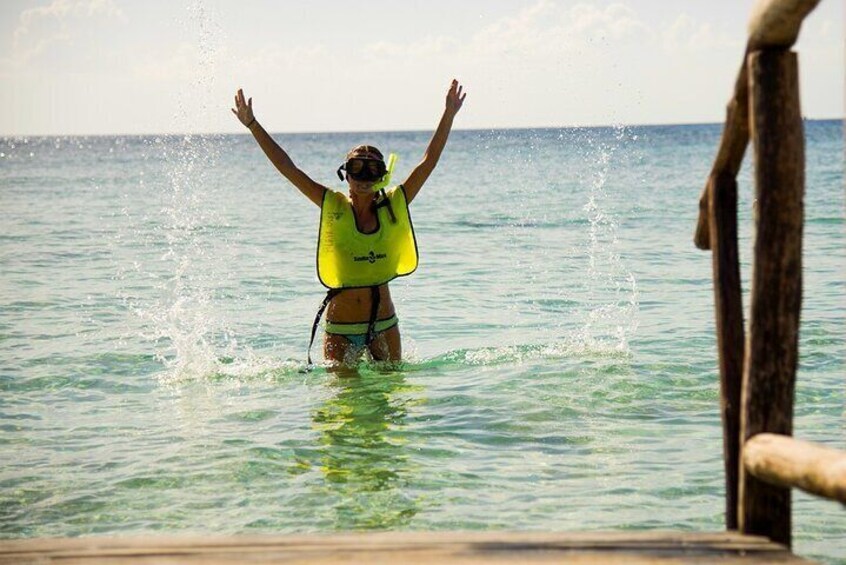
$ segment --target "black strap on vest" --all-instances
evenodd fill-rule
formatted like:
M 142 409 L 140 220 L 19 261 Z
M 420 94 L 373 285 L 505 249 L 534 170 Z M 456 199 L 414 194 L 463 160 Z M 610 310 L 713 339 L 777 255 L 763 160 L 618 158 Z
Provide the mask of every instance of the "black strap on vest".
M 307 352 L 307 363 L 310 368 L 313 364 L 312 359 L 311 360 L 310 352 L 320 320 L 328 304 L 336 295 L 340 293 L 342 289 L 329 289 L 316 314 L 311 331 L 311 336 Z
M 397 221 L 390 201 L 386 194 L 384 189 L 381 189 L 380 193 L 380 197 L 377 202 L 373 203 L 373 208 L 376 213 L 378 213 L 378 210 L 383 207 L 387 207 L 392 223 L 396 223 Z
M 380 298 L 379 286 L 371 286 L 371 310 L 365 342 L 366 346 L 369 347 L 375 337 L 375 326 L 379 308 Z
M 365 341 L 366 348 L 369 347 L 375 337 L 375 326 L 378 314 L 380 303 L 380 295 L 379 286 L 371 286 L 371 309 Z M 318 310 L 313 323 L 310 340 L 307 352 L 307 359 L 308 367 L 314 366 L 310 355 L 310 351 L 314 341 L 319 323 L 327 306 L 332 299 L 345 289 L 329 289 Z

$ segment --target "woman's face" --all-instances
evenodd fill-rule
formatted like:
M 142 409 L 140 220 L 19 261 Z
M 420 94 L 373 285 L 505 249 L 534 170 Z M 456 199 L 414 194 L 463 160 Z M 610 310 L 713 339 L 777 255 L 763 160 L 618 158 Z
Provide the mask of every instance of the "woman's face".
M 381 177 L 380 173 L 384 173 L 384 163 L 378 155 L 372 154 L 365 152 L 358 152 L 349 156 L 347 164 L 347 180 L 352 192 L 362 195 L 372 193 L 372 187 Z M 355 178 L 362 169 L 366 169 L 363 178 Z M 377 174 L 380 178 L 372 178 Z
M 376 181 L 363 181 L 355 180 L 348 176 L 347 181 L 352 192 L 362 196 L 367 195 L 372 195 L 373 193 L 372 188 Z

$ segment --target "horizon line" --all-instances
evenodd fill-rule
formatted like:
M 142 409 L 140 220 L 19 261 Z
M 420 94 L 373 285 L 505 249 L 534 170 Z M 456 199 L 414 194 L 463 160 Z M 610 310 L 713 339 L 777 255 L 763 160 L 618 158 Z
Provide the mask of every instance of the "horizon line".
M 634 128 L 648 128 L 682 126 L 686 127 L 720 125 L 725 122 L 695 121 L 690 122 L 662 123 L 644 123 L 626 124 L 622 123 L 599 125 L 568 125 L 483 127 L 453 128 L 451 132 L 506 131 L 537 130 L 586 129 Z M 249 135 L 248 131 L 226 131 L 222 132 L 177 132 L 135 133 L 65 133 L 0 134 L 0 139 L 6 139 L 63 137 L 72 138 L 111 137 L 152 137 L 161 136 L 168 137 L 207 136 L 218 137 L 238 135 Z M 391 129 L 389 130 L 323 130 L 301 131 L 267 131 L 272 135 L 321 135 L 344 134 L 384 134 L 421 133 L 433 131 L 432 129 Z M 803 122 L 844 121 L 845 116 L 837 117 L 816 118 L 803 117 Z

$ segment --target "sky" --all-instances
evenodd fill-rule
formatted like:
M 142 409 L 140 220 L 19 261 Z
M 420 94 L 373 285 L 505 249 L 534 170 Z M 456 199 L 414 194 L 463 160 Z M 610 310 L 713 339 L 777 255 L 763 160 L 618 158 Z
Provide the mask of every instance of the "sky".
M 0 0 L 0 135 L 71 135 L 244 132 L 230 110 L 236 90 L 243 87 L 260 122 L 271 132 L 433 130 L 442 112 L 445 94 L 452 77 L 462 82 L 469 96 L 455 124 L 456 129 L 722 122 L 745 46 L 746 28 L 754 0 L 371 0 L 365 3 L 329 0 Z M 844 107 L 844 1 L 824 0 L 805 21 L 798 45 L 803 113 L 807 118 L 842 118 Z

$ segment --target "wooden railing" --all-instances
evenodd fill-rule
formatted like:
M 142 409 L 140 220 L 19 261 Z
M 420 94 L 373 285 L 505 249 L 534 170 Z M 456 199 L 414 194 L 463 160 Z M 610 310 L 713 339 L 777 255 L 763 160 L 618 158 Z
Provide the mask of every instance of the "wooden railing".
M 817 465 L 828 465 L 838 457 L 813 459 L 791 436 L 801 303 L 804 172 L 804 144 L 796 54 L 790 50 L 798 36 L 802 22 L 820 0 L 759 0 L 751 17 L 747 46 L 730 101 L 718 152 L 699 204 L 700 213 L 694 238 L 697 247 L 712 250 L 726 480 L 726 527 L 746 533 L 763 535 L 789 546 L 791 542 L 791 486 L 840 501 L 846 486 L 846 471 L 830 475 Z M 748 337 L 744 332 L 737 236 L 737 176 L 750 138 L 753 143 L 755 191 L 757 208 Z M 785 438 L 773 440 L 772 434 L 779 434 Z M 798 475 L 789 469 L 804 469 Z
M 846 506 L 846 453 L 809 442 L 782 435 L 762 433 L 752 437 L 744 444 L 743 462 L 747 472 L 760 479 L 774 485 L 799 488 L 806 492 L 842 503 Z

